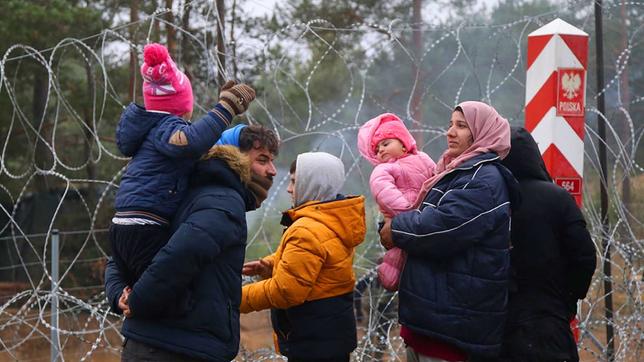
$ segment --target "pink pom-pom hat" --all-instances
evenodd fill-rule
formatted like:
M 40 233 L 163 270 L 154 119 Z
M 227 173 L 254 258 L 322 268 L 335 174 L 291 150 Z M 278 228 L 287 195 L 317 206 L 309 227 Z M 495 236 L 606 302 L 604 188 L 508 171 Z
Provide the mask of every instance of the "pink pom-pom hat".
M 164 111 L 176 115 L 180 116 L 193 111 L 193 96 L 191 83 L 187 76 L 179 70 L 170 56 L 166 47 L 160 44 L 152 43 L 145 46 L 144 51 L 144 62 L 140 69 L 143 80 L 143 95 L 145 107 L 148 110 Z

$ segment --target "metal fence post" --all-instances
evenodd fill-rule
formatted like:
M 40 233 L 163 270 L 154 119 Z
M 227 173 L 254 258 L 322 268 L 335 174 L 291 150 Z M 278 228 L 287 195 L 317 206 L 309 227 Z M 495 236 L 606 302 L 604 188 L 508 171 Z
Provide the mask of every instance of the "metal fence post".
M 613 325 L 613 296 L 611 262 L 611 243 L 609 233 L 610 224 L 609 220 L 608 183 L 608 176 L 606 138 L 606 121 L 603 117 L 606 115 L 605 106 L 604 71 L 603 50 L 602 0 L 596 0 L 594 8 L 595 16 L 596 55 L 597 87 L 597 108 L 600 114 L 597 118 L 598 135 L 600 139 L 598 143 L 601 182 L 600 183 L 600 196 L 602 232 L 602 246 L 605 257 L 603 261 L 604 283 L 603 281 L 605 297 L 604 301 L 605 305 L 606 329 L 606 340 L 607 344 L 605 352 L 607 361 L 611 362 L 615 360 L 615 345 Z
M 59 230 L 56 229 L 52 230 L 51 245 L 51 280 L 52 278 L 51 286 L 51 362 L 56 362 L 59 358 L 60 354 L 59 345 L 59 335 L 58 328 L 59 330 L 58 303 L 58 294 L 57 296 L 59 277 Z

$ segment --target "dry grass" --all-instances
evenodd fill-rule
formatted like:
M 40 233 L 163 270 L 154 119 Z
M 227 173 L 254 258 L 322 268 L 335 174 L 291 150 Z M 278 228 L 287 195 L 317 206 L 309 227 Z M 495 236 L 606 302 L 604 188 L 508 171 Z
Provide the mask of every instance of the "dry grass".
M 6 327 L 0 333 L 0 339 L 3 345 L 0 351 L 0 361 L 50 361 L 51 349 L 49 328 L 40 321 L 36 313 L 29 313 L 23 317 L 23 323 L 12 322 L 12 318 L 18 311 L 14 309 L 4 310 L 0 324 Z M 72 336 L 61 333 L 60 340 L 64 353 L 65 361 L 77 361 L 84 357 L 91 348 L 99 333 L 90 333 L 79 336 Z M 103 362 L 120 360 L 120 353 L 121 337 L 115 329 L 106 329 L 97 349 L 87 360 Z M 87 315 L 72 316 L 68 314 L 60 314 L 59 326 L 61 330 L 79 331 L 83 327 L 89 330 L 97 330 L 100 326 L 94 318 L 87 321 Z M 51 317 L 46 312 L 43 317 L 47 320 Z

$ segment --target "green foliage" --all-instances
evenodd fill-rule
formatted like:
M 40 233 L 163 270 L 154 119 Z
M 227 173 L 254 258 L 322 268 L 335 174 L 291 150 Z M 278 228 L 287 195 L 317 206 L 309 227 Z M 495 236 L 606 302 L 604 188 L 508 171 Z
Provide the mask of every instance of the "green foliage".
M 40 0 L 36 1 L 6 0 L 3 4 L 3 10 L 0 14 L 0 52 L 4 53 L 9 47 L 15 44 L 25 44 L 39 50 L 50 47 L 66 37 L 80 38 L 97 33 L 106 25 L 101 20 L 99 12 L 92 8 L 79 6 L 83 2 L 76 0 Z

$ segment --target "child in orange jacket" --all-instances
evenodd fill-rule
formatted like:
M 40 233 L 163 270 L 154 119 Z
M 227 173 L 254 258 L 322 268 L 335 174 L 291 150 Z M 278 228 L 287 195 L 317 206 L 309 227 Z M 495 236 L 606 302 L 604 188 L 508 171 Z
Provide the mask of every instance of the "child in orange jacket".
M 294 207 L 284 213 L 283 224 L 287 227 L 275 253 L 265 258 L 245 264 L 243 273 L 247 275 L 260 275 L 268 278 L 242 287 L 241 313 L 246 313 L 271 308 L 273 329 L 277 337 L 279 351 L 291 361 L 306 361 L 331 358 L 349 361 L 350 354 L 357 346 L 356 328 L 353 306 L 353 291 L 355 283 L 353 268 L 354 248 L 364 240 L 366 230 L 364 196 L 343 196 L 338 193 L 344 181 L 344 166 L 341 160 L 325 152 L 310 152 L 299 155 L 292 170 L 288 192 L 292 195 Z

